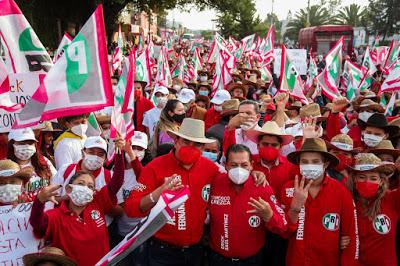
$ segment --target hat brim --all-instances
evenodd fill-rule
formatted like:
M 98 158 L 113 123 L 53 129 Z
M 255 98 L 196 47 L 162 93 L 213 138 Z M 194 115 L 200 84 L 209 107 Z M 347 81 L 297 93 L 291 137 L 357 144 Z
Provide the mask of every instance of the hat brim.
M 321 153 L 329 162 L 331 167 L 338 165 L 339 161 L 337 157 L 333 155 L 328 152 L 312 150 L 302 150 L 300 151 L 296 151 L 288 154 L 287 157 L 288 161 L 294 164 L 299 165 L 299 158 L 301 154 L 301 153 L 308 152 L 314 152 Z
M 25 167 L 23 168 L 14 174 L 10 176 L 0 176 L 0 179 L 4 177 L 13 177 L 22 179 L 24 182 L 28 181 L 31 177 L 33 173 L 33 168 L 31 167 Z
M 294 138 L 290 135 L 282 135 L 268 132 L 260 130 L 252 129 L 254 130 L 249 130 L 247 133 L 248 138 L 253 141 L 253 142 L 258 143 L 258 141 L 259 137 L 265 135 L 269 135 L 278 137 L 282 139 L 282 145 L 286 145 L 290 143 L 293 139 Z
M 359 173 L 366 172 L 374 171 L 388 175 L 392 174 L 396 169 L 395 164 L 388 163 L 384 163 L 374 168 L 366 170 L 359 170 L 352 167 L 347 166 L 346 168 L 351 172 L 355 173 Z
M 357 119 L 357 123 L 358 125 L 361 129 L 365 129 L 368 126 L 373 127 L 380 128 L 384 130 L 388 133 L 390 137 L 397 135 L 399 132 L 399 127 L 394 125 L 379 126 L 380 125 L 371 124 L 360 119 Z
M 358 151 L 353 148 L 352 150 L 348 150 L 342 149 L 330 143 L 329 141 L 325 140 L 325 142 L 327 146 L 328 149 L 332 149 L 344 152 L 350 153 L 352 154 L 356 154 L 360 152 Z
M 187 140 L 204 144 L 208 144 L 216 142 L 214 141 L 216 140 L 205 138 L 196 138 L 182 134 L 181 133 L 170 130 L 167 130 L 167 133 L 171 136 L 177 136 Z
M 238 110 L 225 110 L 227 111 L 222 111 L 220 115 L 222 117 L 224 117 L 230 115 L 234 115 L 238 114 Z
M 368 151 L 374 154 L 387 154 L 391 155 L 395 157 L 398 157 L 400 154 L 400 150 L 396 149 L 372 149 Z
M 70 266 L 74 266 L 78 264 L 75 261 L 70 258 L 65 256 L 47 253 L 31 253 L 33 254 L 28 254 L 24 256 L 23 257 L 23 261 L 24 265 L 28 266 L 32 266 L 38 264 L 39 262 L 50 261 L 54 262 L 60 265 Z

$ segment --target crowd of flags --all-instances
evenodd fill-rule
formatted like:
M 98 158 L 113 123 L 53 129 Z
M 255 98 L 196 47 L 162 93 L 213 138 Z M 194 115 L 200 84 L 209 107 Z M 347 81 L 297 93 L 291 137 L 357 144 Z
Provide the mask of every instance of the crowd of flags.
M 148 86 L 161 86 L 172 87 L 172 79 L 179 79 L 186 83 L 198 81 L 198 73 L 207 65 L 213 64 L 212 87 L 214 91 L 225 89 L 227 85 L 233 81 L 232 74 L 240 67 L 251 69 L 255 67 L 261 72 L 261 80 L 272 84 L 271 64 L 274 60 L 274 25 L 270 28 L 265 38 L 252 34 L 240 40 L 230 37 L 226 39 L 217 32 L 211 44 L 206 43 L 203 38 L 192 40 L 189 47 L 190 57 L 176 53 L 176 42 L 171 34 L 166 34 L 157 59 L 155 56 L 155 46 L 151 39 L 145 44 L 143 36 L 139 35 L 139 45 L 124 57 L 124 42 L 121 26 L 118 27 L 117 45 L 111 56 L 111 62 L 108 58 L 102 6 L 100 5 L 75 37 L 64 35 L 52 60 L 32 28 L 16 4 L 13 0 L 0 1 L 0 40 L 5 53 L 5 62 L 0 57 L 0 107 L 8 112 L 20 112 L 13 127 L 23 127 L 35 125 L 40 121 L 51 120 L 68 114 L 73 115 L 95 112 L 107 106 L 112 106 L 112 138 L 119 134 L 128 137 L 133 134 L 132 116 L 134 112 L 133 89 L 134 80 L 146 82 Z M 343 36 L 325 56 L 325 67 L 320 73 L 311 52 L 308 62 L 307 81 L 303 81 L 284 45 L 281 46 L 282 52 L 279 91 L 287 92 L 306 105 L 309 101 L 305 95 L 315 82 L 319 89 L 329 100 L 344 94 L 350 101 L 371 86 L 377 65 L 381 65 L 384 81 L 381 87 L 381 92 L 400 90 L 400 66 L 399 59 L 400 41 L 392 41 L 389 47 L 379 46 L 367 47 L 361 66 L 343 58 L 344 41 Z M 16 73 L 29 73 L 40 79 L 40 85 L 25 106 L 10 101 L 8 75 Z M 119 75 L 119 82 L 114 92 L 111 85 L 111 75 Z M 396 99 L 398 93 L 394 93 L 388 104 L 388 110 Z M 200 53 L 207 44 L 209 49 L 206 55 Z M 171 57 L 176 64 L 169 66 Z M 157 68 L 154 80 L 152 69 Z

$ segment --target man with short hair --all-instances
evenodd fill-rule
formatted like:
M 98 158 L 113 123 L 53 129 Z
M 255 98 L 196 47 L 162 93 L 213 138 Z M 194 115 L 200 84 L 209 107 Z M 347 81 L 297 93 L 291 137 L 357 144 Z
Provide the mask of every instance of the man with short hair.
M 250 100 L 245 100 L 240 103 L 239 108 L 239 113 L 229 121 L 229 123 L 224 132 L 223 147 L 224 154 L 226 153 L 227 149 L 230 145 L 237 144 L 242 144 L 248 147 L 253 155 L 257 155 L 258 153 L 257 143 L 250 139 L 248 135 L 249 130 L 254 129 L 260 129 L 258 122 L 261 116 L 259 110 L 259 106 L 257 102 Z
M 143 91 L 147 83 L 141 81 L 135 80 L 134 85 L 134 100 L 135 104 L 134 108 L 135 112 L 134 113 L 133 120 L 135 128 L 135 130 L 143 132 L 145 132 L 145 128 L 143 125 L 143 119 L 144 113 L 150 110 L 154 107 L 154 105 L 150 100 L 145 97 L 144 96 Z
M 145 132 L 150 140 L 153 137 L 155 128 L 157 124 L 160 119 L 161 112 L 162 110 L 165 106 L 168 100 L 169 90 L 164 86 L 156 86 L 155 91 L 154 89 L 154 94 L 157 106 L 144 113 L 143 120 L 143 125 L 145 129 Z

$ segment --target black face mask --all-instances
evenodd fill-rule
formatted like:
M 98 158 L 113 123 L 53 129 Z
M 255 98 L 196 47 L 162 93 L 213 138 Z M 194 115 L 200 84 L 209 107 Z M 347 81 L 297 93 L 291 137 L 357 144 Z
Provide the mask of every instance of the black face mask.
M 186 114 L 184 113 L 182 114 L 174 114 L 172 117 L 173 121 L 177 122 L 177 123 L 181 124 L 186 116 Z

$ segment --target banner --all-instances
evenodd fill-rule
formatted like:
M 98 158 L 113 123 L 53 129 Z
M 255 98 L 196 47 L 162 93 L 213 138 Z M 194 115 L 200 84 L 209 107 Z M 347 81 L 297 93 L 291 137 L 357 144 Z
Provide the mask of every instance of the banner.
M 299 75 L 306 75 L 308 67 L 307 66 L 307 51 L 304 49 L 286 49 L 286 51 L 295 67 L 298 72 Z M 281 63 L 282 53 L 282 49 L 274 49 L 274 55 L 275 59 L 274 64 L 274 73 L 278 76 L 280 75 Z
M 99 261 L 96 265 L 100 266 L 107 265 L 115 265 L 124 258 L 136 248 L 142 244 L 151 237 L 169 221 L 173 218 L 175 212 L 189 197 L 189 189 L 186 187 L 176 192 L 169 191 L 163 192 L 157 203 L 152 209 L 148 216 L 142 219 L 124 239 L 114 248 Z
M 12 205 L 0 206 L 0 265 L 23 265 L 22 258 L 26 254 L 38 252 L 40 241 L 36 239 L 33 234 L 33 230 L 29 222 L 30 212 L 31 214 L 32 203 L 18 204 L 14 209 Z
M 108 63 L 105 31 L 102 5 L 99 5 L 94 13 L 84 25 L 68 47 L 62 56 L 51 69 L 33 95 L 31 100 L 24 108 L 17 118 L 17 125 L 13 127 L 25 127 L 37 124 L 40 121 L 49 120 L 67 115 L 69 116 L 83 114 L 102 109 L 104 107 L 113 105 L 112 89 Z

